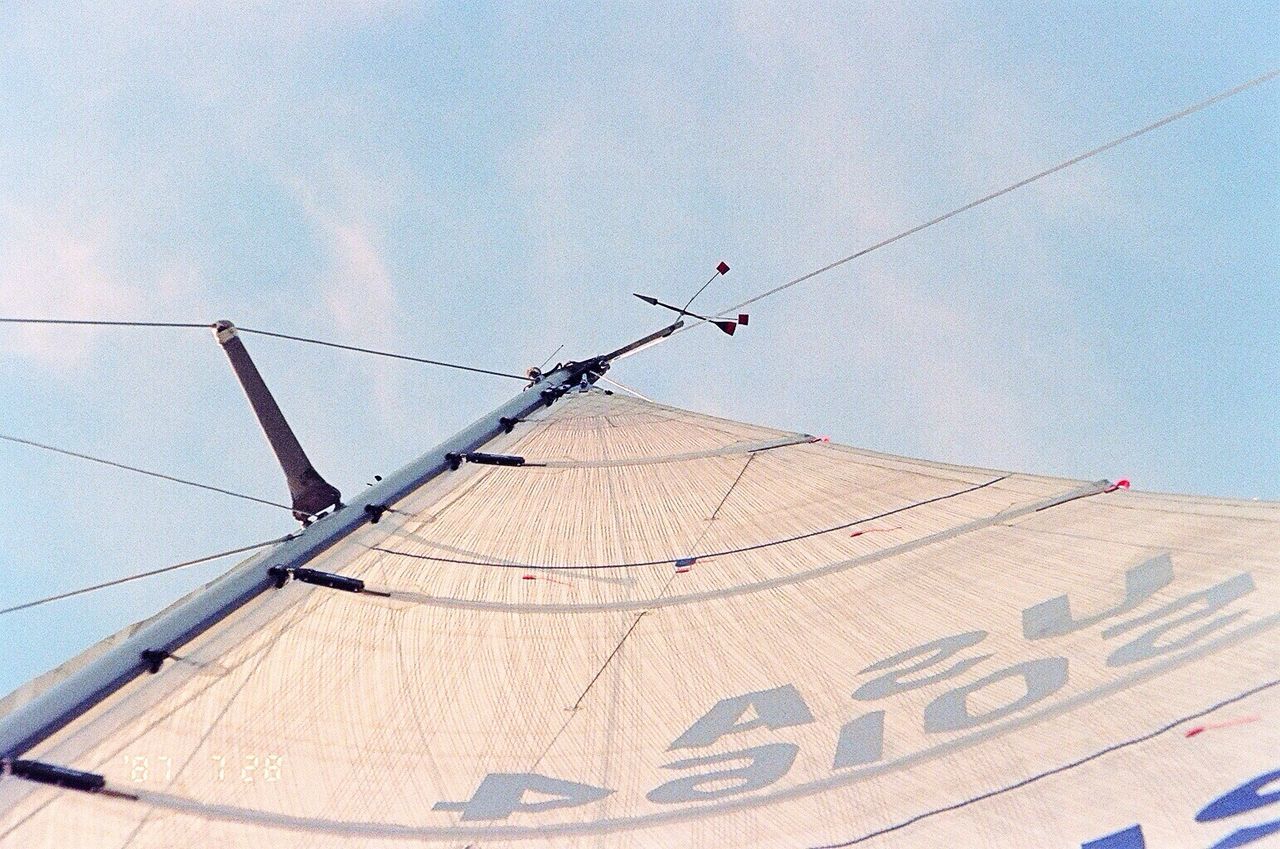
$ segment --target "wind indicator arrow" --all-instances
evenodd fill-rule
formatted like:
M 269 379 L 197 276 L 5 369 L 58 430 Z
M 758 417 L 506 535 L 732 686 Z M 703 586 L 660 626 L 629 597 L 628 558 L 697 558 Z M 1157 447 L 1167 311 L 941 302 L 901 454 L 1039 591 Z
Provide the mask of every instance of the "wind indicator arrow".
M 636 293 L 632 295 L 649 304 L 669 310 L 681 315 L 712 323 L 728 335 L 734 335 L 738 326 L 747 326 L 749 319 L 749 315 L 744 313 L 738 315 L 736 319 L 717 317 L 711 317 L 691 312 L 687 309 L 699 295 L 719 276 L 725 275 L 730 269 L 727 263 L 721 261 L 716 268 L 716 272 L 689 300 L 684 307 L 678 307 L 661 301 L 654 297 Z
M 669 310 L 681 315 L 712 323 L 728 335 L 734 335 L 738 325 L 746 325 L 749 317 L 745 314 L 740 314 L 737 319 L 714 318 L 698 314 L 661 301 L 653 297 L 633 292 L 634 296 L 649 304 Z

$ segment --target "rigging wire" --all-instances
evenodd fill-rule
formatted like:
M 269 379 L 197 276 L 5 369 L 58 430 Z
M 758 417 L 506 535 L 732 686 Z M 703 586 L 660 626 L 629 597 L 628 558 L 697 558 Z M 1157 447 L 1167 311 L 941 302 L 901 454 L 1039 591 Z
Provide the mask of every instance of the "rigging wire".
M 1280 69 L 1275 69 L 1167 115 L 1153 122 L 992 192 L 828 264 L 750 298 L 736 305 L 719 310 L 709 315 L 722 315 L 729 314 L 818 276 L 854 260 L 948 220 L 953 217 L 1038 181 L 1164 126 L 1191 115 L 1249 89 L 1266 83 L 1280 76 Z M 707 317 L 674 331 L 671 336 L 707 322 Z
M 0 609 L 0 615 L 7 614 L 134 581 L 245 552 L 281 543 L 296 538 L 298 532 L 281 537 L 217 553 L 116 579 L 102 583 L 73 590 L 6 608 Z
M 351 351 L 470 372 L 527 381 L 527 376 L 470 366 L 463 364 L 408 355 L 265 330 L 236 326 L 239 332 L 271 337 Z M 15 324 L 168 328 L 199 328 L 210 329 L 216 326 L 211 323 L 156 322 L 59 319 L 41 319 L 18 317 L 0 317 L 0 323 Z
M 527 382 L 529 378 L 525 375 L 520 375 L 444 361 L 418 357 L 380 350 L 349 345 L 318 339 L 237 326 L 237 330 L 241 332 L 324 346 L 389 358 L 403 360 L 493 376 L 503 377 Z
M 23 445 L 128 471 L 238 498 L 257 503 L 292 511 L 294 508 L 289 505 L 203 483 L 161 473 L 50 445 L 10 435 L 0 433 L 0 440 Z
M 134 321 L 80 320 L 16 318 L 17 317 L 0 317 L 0 323 L 31 324 L 62 325 L 81 325 L 137 327 L 176 328 L 213 328 L 212 323 L 190 323 Z
M 599 379 L 600 381 L 614 386 L 621 390 L 650 403 L 657 403 L 652 399 L 644 395 L 635 389 L 612 378 L 601 376 Z
M 666 338 L 712 320 L 712 316 L 729 314 L 943 222 L 974 208 L 1031 184 L 1169 124 L 1196 113 L 1247 90 L 1271 81 L 1280 75 L 1280 69 L 1274 69 L 1256 77 L 1169 114 L 1155 121 L 1065 160 L 821 267 L 763 292 L 735 305 L 719 310 L 682 327 L 675 328 Z M 524 381 L 526 376 L 443 361 L 258 329 L 239 327 L 240 332 L 250 333 L 403 360 Z M 192 328 L 211 328 L 212 324 L 204 323 L 41 319 L 0 317 L 0 323 Z M 711 281 L 707 282 L 694 296 L 700 294 Z

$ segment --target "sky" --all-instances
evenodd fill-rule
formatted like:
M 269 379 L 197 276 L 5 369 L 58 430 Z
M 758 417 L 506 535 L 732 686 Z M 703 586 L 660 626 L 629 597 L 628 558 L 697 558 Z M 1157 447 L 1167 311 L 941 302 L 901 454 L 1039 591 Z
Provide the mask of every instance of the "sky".
M 1280 22 L 1271 3 L 831 4 L 415 4 L 391 2 L 101 3 L 0 4 L 0 316 L 234 323 L 517 372 L 548 358 L 579 359 L 617 347 L 666 321 L 631 292 L 684 301 L 724 259 L 733 269 L 698 301 L 709 310 L 736 303 L 1280 64 Z M 660 402 L 904 455 L 1093 480 L 1127 478 L 1139 489 L 1280 500 L 1280 81 L 1248 92 L 752 306 L 750 325 L 731 338 L 703 326 L 620 363 L 609 375 Z M 282 475 L 210 331 L 0 327 L 0 431 L 276 500 L 287 500 Z M 0 607 L 282 535 L 296 526 L 287 512 L 0 443 Z M 345 493 L 395 469 L 516 393 L 521 384 L 249 335 L 244 340 L 317 468 Z M 0 695 L 231 567 L 232 558 L 0 618 Z

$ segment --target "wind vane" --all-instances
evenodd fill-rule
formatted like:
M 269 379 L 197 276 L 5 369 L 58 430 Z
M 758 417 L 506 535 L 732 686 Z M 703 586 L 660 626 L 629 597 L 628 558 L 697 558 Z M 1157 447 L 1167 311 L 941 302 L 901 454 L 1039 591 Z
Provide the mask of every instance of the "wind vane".
M 719 276 L 725 275 L 730 269 L 726 262 L 721 261 L 716 268 L 716 272 L 689 300 L 682 308 L 661 301 L 654 297 L 633 293 L 636 297 L 649 304 L 667 309 L 681 315 L 713 323 L 723 332 L 729 335 L 733 335 L 739 325 L 747 326 L 749 322 L 749 315 L 745 313 L 738 314 L 736 320 L 722 317 L 710 317 L 690 312 L 688 308 L 699 295 Z

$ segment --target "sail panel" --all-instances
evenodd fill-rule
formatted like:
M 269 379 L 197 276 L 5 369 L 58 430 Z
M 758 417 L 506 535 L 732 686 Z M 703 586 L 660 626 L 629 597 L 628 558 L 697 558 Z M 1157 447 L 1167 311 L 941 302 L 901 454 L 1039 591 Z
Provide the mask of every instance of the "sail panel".
M 640 845 L 999 845 L 1011 835 L 1075 846 L 1137 824 L 1152 846 L 1208 845 L 1231 831 L 1233 822 L 1194 817 L 1217 798 L 1275 769 L 1280 508 L 1272 504 L 1129 492 L 1094 483 L 961 467 L 878 454 L 594 391 L 571 394 L 484 449 L 525 459 L 523 467 L 463 463 L 312 562 L 314 568 L 360 578 L 381 595 L 345 593 L 296 582 L 260 597 L 185 648 L 157 675 L 137 680 L 39 747 L 30 756 L 103 774 L 120 799 L 0 779 L 0 845 L 243 846 L 467 845 L 629 846 Z

